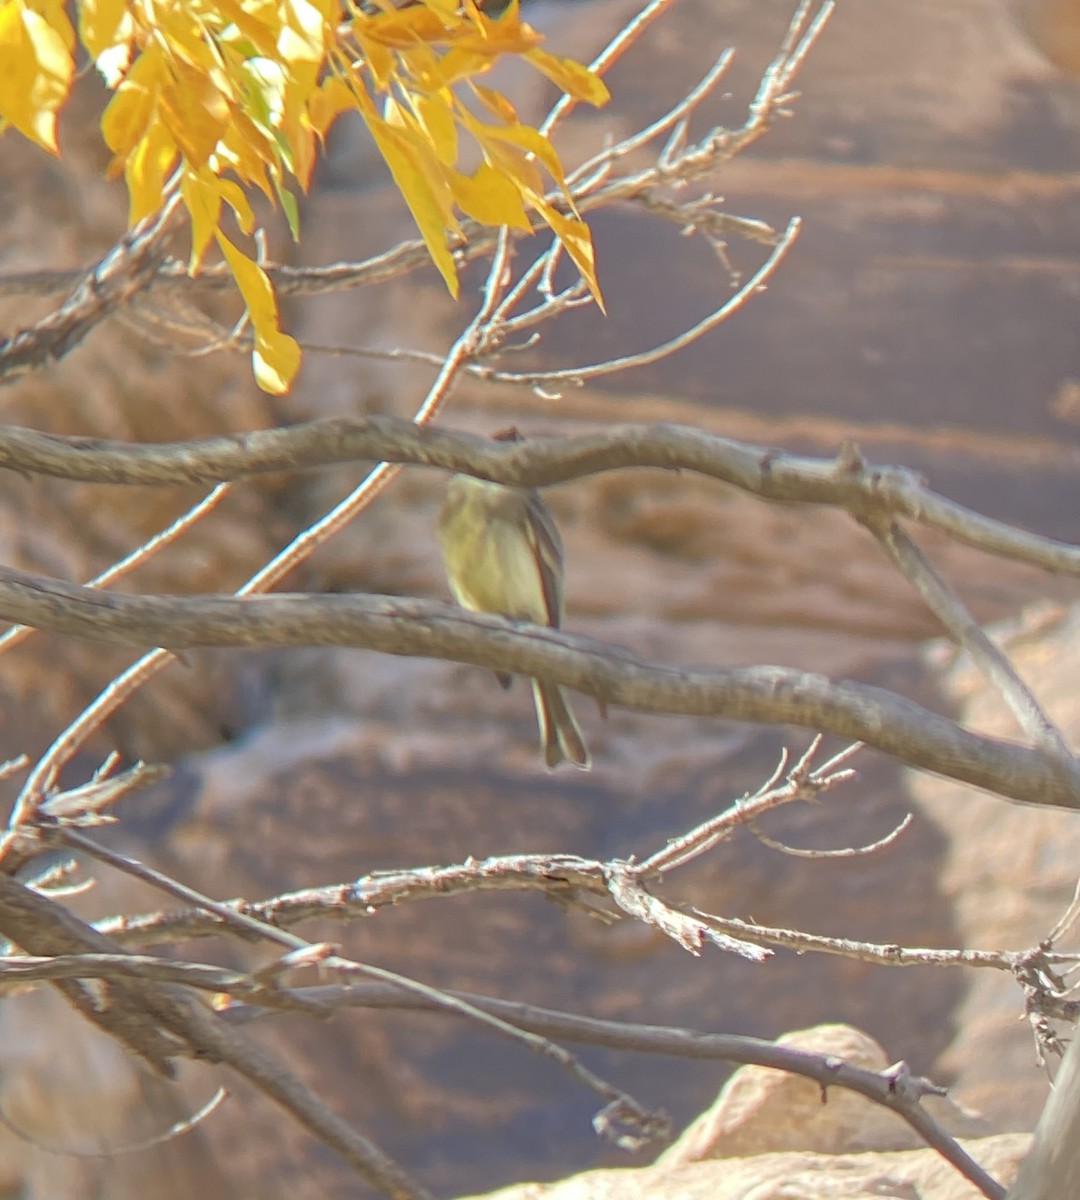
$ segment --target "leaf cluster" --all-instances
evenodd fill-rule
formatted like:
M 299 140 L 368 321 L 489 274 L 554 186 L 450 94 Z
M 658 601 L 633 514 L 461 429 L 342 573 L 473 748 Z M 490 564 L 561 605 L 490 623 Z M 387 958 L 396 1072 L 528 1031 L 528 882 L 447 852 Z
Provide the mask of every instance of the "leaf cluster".
M 589 229 L 575 210 L 558 156 L 544 133 L 523 123 L 506 96 L 477 82 L 502 56 L 519 56 L 573 97 L 598 105 L 608 98 L 603 82 L 587 68 L 541 49 L 541 35 L 521 18 L 516 0 L 495 17 L 471 0 L 416 0 L 399 8 L 384 0 L 358 6 L 333 0 L 76 0 L 74 24 L 61 0 L 0 0 L 0 121 L 57 154 L 57 116 L 73 85 L 80 47 L 113 93 L 101 119 L 101 132 L 112 155 L 111 170 L 126 179 L 131 226 L 155 212 L 170 191 L 178 189 L 192 226 L 188 272 L 196 275 L 213 243 L 224 259 L 243 297 L 253 333 L 253 367 L 258 384 L 270 392 L 285 392 L 299 364 L 300 346 L 280 328 L 277 302 L 269 278 L 255 256 L 222 229 L 228 213 L 245 236 L 257 230 L 250 195 L 257 190 L 285 213 L 294 237 L 300 232 L 295 187 L 308 189 L 317 154 L 337 116 L 359 112 L 390 171 L 449 290 L 458 292 L 451 240 L 460 232 L 459 213 L 488 225 L 529 231 L 537 219 L 554 231 L 592 291 L 599 298 Z M 480 150 L 480 162 L 473 170 L 460 169 L 462 134 Z M 547 198 L 550 179 L 563 194 L 558 207 Z

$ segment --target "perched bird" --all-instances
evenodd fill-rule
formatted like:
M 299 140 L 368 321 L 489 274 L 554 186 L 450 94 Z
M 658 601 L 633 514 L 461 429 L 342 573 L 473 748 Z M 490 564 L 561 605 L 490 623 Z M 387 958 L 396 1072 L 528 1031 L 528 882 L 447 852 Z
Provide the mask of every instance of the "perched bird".
M 506 486 L 456 474 L 450 479 L 438 526 L 447 577 L 455 599 L 466 608 L 558 628 L 563 614 L 563 557 L 561 540 L 551 513 L 536 490 Z M 544 759 L 550 769 L 565 760 L 584 770 L 590 768 L 591 760 L 582 735 L 561 686 L 533 678 L 532 682 Z M 500 676 L 506 687 L 510 677 Z

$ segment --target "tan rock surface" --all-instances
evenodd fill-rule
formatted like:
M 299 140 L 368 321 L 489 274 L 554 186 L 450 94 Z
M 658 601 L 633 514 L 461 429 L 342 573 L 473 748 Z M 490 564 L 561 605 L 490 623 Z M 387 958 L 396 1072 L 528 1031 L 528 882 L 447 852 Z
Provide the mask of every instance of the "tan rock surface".
M 803 1152 L 765 1154 L 751 1158 L 686 1164 L 671 1169 L 597 1170 L 550 1184 L 521 1184 L 485 1194 L 485 1200 L 748 1200 L 878 1200 L 882 1197 L 894 1197 L 898 1200 L 979 1200 L 982 1194 L 933 1151 L 925 1150 L 836 1156 Z M 1004 1134 L 961 1144 L 997 1178 L 1011 1179 L 1029 1141 L 1027 1134 Z
M 860 1200 L 880 1200 L 882 1196 L 906 1200 L 977 1200 L 982 1195 L 931 1150 L 835 1156 L 799 1152 L 768 1154 L 752 1158 L 688 1164 L 671 1170 L 599 1170 L 550 1184 L 523 1184 L 485 1194 L 487 1200 L 747 1200 Z M 996 1175 L 1009 1177 L 1027 1146 L 1027 1135 L 1011 1134 L 964 1143 L 966 1149 Z
M 657 1166 L 667 1168 L 708 1159 L 748 1158 L 783 1151 L 806 1151 L 824 1155 L 921 1148 L 924 1143 L 910 1126 L 895 1114 L 850 1090 L 832 1088 L 824 1098 L 821 1087 L 812 1080 L 755 1065 L 740 1068 L 726 1083 L 712 1106 L 697 1118 L 657 1160 Z M 824 1025 L 783 1035 L 776 1043 L 835 1058 L 848 1064 L 879 1072 L 889 1065 L 882 1047 L 865 1033 L 846 1025 Z M 952 1136 L 977 1136 L 990 1132 L 986 1122 L 943 1098 L 929 1097 L 924 1106 Z

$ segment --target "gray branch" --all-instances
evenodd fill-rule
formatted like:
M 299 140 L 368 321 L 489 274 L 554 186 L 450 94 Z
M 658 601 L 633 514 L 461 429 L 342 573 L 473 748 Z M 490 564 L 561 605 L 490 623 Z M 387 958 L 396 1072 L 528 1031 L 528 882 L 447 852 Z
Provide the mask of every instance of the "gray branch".
M 445 603 L 368 595 L 164 596 L 111 594 L 7 568 L 0 568 L 0 618 L 52 632 L 121 645 L 179 650 L 212 646 L 247 647 L 333 645 L 407 656 L 431 657 L 552 680 L 614 705 L 667 714 L 708 715 L 759 723 L 788 724 L 827 732 L 867 744 L 915 766 L 1019 801 L 1080 809 L 1080 769 L 1037 750 L 966 731 L 952 721 L 885 690 L 776 666 L 688 669 L 645 661 L 627 650 L 586 637 L 466 611 Z
M 18 427 L 0 426 L 0 468 L 76 481 L 161 486 L 241 480 L 271 472 L 309 470 L 332 464 L 379 461 L 442 468 L 517 486 L 543 487 L 629 466 L 690 471 L 722 481 L 770 501 L 820 504 L 844 508 L 856 515 L 884 513 L 907 518 L 987 552 L 1063 573 L 1080 575 L 1080 548 L 1010 527 L 934 493 L 912 469 L 866 463 L 843 454 L 837 459 L 812 458 L 717 436 L 695 428 L 671 423 L 614 426 L 601 432 L 570 437 L 529 439 L 518 443 L 502 442 L 383 415 L 357 419 L 333 418 L 281 428 L 168 443 L 135 443 L 84 437 L 63 437 Z

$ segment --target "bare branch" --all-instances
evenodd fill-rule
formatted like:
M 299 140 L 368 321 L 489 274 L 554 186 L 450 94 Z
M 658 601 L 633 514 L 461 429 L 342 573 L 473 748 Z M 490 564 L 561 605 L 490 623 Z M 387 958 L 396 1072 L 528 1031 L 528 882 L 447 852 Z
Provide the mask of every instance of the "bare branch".
M 284 929 L 311 919 L 356 920 L 405 903 L 492 890 L 537 890 L 564 904 L 577 896 L 608 897 L 608 873 L 613 866 L 625 867 L 626 863 L 607 863 L 567 854 L 499 856 L 447 866 L 380 872 L 349 882 L 302 890 L 257 902 L 236 899 L 224 902 L 232 909 Z M 769 927 L 695 910 L 697 916 L 741 941 L 763 942 L 796 950 L 840 955 L 888 966 L 910 965 L 987 968 L 1014 973 L 1029 963 L 1032 951 L 992 951 L 901 947 L 895 944 L 880 945 Z M 97 922 L 94 927 L 119 945 L 142 946 L 220 935 L 227 926 L 221 918 L 196 909 L 116 917 Z M 1040 948 L 1034 953 L 1040 962 L 1060 959 Z
M 669 1133 L 667 1118 L 650 1111 L 628 1094 L 589 1070 L 561 1046 L 510 1025 L 430 986 L 371 964 L 361 964 L 342 957 L 248 913 L 206 897 L 160 871 L 104 847 L 72 829 L 62 827 L 54 830 L 42 829 L 43 834 L 99 859 L 219 918 L 228 927 L 284 945 L 293 951 L 283 965 L 287 969 L 310 964 L 315 957 L 323 968 L 345 974 L 355 973 L 394 984 L 406 992 L 420 994 L 524 1046 L 532 1052 L 551 1059 L 606 1102 L 605 1111 L 618 1111 L 621 1127 L 612 1135 L 626 1148 L 637 1148 Z M 257 978 L 244 981 L 252 993 L 266 993 L 266 984 L 281 974 L 276 963 L 272 972 L 260 971 Z M 707 930 L 705 935 L 720 945 L 734 940 Z M 756 951 L 759 958 L 768 952 Z M 683 920 L 701 925 L 688 917 Z M 600 1125 L 606 1127 L 605 1121 L 599 1117 Z
M 829 505 L 856 513 L 882 513 L 905 517 L 986 552 L 1058 572 L 1080 576 L 1080 548 L 1023 531 L 984 516 L 931 491 L 914 471 L 902 467 L 800 456 L 672 423 L 613 426 L 601 432 L 561 438 L 537 437 L 516 443 L 500 442 L 383 415 L 358 419 L 332 418 L 283 428 L 173 443 L 128 443 L 115 440 L 60 436 L 0 425 L 0 468 L 78 481 L 160 486 L 250 478 L 259 474 L 374 459 L 446 469 L 521 487 L 543 487 L 625 467 L 651 467 L 692 472 L 723 481 L 766 500 Z
M 301 890 L 258 903 L 237 899 L 224 902 L 232 908 L 283 928 L 314 918 L 361 919 L 380 909 L 412 901 L 464 894 L 484 890 L 539 890 L 561 901 L 581 891 L 606 897 L 602 864 L 573 855 L 517 855 L 486 858 L 450 866 L 379 872 L 351 882 Z M 168 941 L 219 935 L 226 926 L 220 918 L 195 909 L 188 911 L 121 916 L 97 922 L 94 927 L 121 945 L 157 945 Z
M 666 846 L 634 866 L 638 877 L 644 879 L 677 869 L 708 851 L 740 825 L 753 826 L 754 820 L 765 812 L 792 801 L 814 799 L 823 792 L 852 778 L 855 772 L 842 766 L 861 748 L 859 742 L 849 747 L 818 768 L 812 768 L 812 761 L 823 740 L 818 734 L 797 762 L 788 770 L 789 753 L 785 746 L 775 772 L 754 794 L 741 797 L 725 811 L 707 820 L 691 831 L 669 841 Z
M 183 988 L 148 980 L 113 980 L 109 986 L 109 1004 L 100 1004 L 87 983 L 77 980 L 57 980 L 57 986 L 85 1017 L 150 1062 L 159 1071 L 169 1075 L 171 1058 L 185 1054 L 229 1065 L 295 1117 L 303 1125 L 352 1164 L 370 1182 L 394 1200 L 432 1200 L 429 1193 L 409 1178 L 401 1167 L 329 1109 L 311 1090 L 258 1048 L 226 1026 Z M 0 871 L 0 933 L 36 955 L 72 955 L 116 952 L 115 944 L 53 902 L 34 893 Z
M 555 681 L 612 704 L 653 712 L 719 716 L 751 722 L 793 724 L 861 741 L 918 767 L 1015 799 L 1068 808 L 1080 808 L 1080 770 L 1025 747 L 971 732 L 909 700 L 870 685 L 830 681 L 825 677 L 776 666 L 685 670 L 645 661 L 626 650 L 587 638 L 429 601 L 352 594 L 243 597 L 116 595 L 0 567 L 0 617 L 59 633 L 123 645 L 154 645 L 179 650 L 200 646 L 335 645 L 377 650 L 391 654 L 440 658 Z
M 215 508 L 230 490 L 230 484 L 220 484 L 199 502 L 191 507 L 164 529 L 158 532 L 106 570 L 86 582 L 86 586 L 98 588 L 108 586 L 122 578 L 169 545 Z M 16 625 L 0 636 L 0 653 L 20 644 L 33 634 L 34 630 Z
M 1017 1179 L 1008 1194 L 1010 1200 L 1058 1200 L 1075 1194 L 1080 1183 L 1080 1039 L 1074 1036 L 1066 1053 L 1053 1088 L 1037 1125 L 1032 1149 L 1021 1165 Z
M 1009 706 L 1023 731 L 1049 754 L 1071 764 L 1074 760 L 1061 732 L 1049 718 L 1033 693 L 1020 678 L 1006 656 L 992 641 L 954 591 L 938 573 L 923 553 L 895 520 L 872 514 L 864 518 L 862 523 L 874 534 L 892 561 L 913 585 L 959 646 L 966 651 Z
M 722 950 L 734 953 L 753 962 L 762 962 L 770 956 L 770 952 L 746 940 L 736 939 L 718 931 L 709 924 L 677 910 L 649 892 L 641 883 L 642 875 L 629 863 L 615 861 L 606 865 L 605 877 L 609 893 L 621 910 L 645 924 L 656 928 L 694 955 L 699 956 L 704 945 L 709 942 Z
M 903 947 L 896 944 L 878 944 L 811 934 L 796 930 L 767 927 L 733 918 L 720 916 L 695 909 L 696 914 L 713 925 L 717 930 L 803 953 L 810 951 L 841 956 L 885 966 L 911 966 L 972 967 L 1014 972 L 1027 955 L 1028 951 L 996 951 L 918 947 Z
M 163 241 L 179 223 L 182 211 L 181 197 L 176 191 L 155 214 L 145 218 L 126 234 L 108 255 L 78 282 L 70 295 L 59 308 L 34 325 L 0 341 L 0 381 L 7 382 L 35 370 L 65 355 L 116 309 L 150 285 L 164 258 Z
M 922 1097 L 943 1094 L 943 1089 L 911 1075 L 901 1063 L 880 1072 L 848 1064 L 831 1055 L 815 1053 L 748 1037 L 709 1033 L 683 1028 L 633 1024 L 586 1017 L 467 993 L 456 993 L 475 1007 L 499 1014 L 503 1019 L 549 1037 L 626 1051 L 753 1064 L 791 1073 L 817 1081 L 824 1090 L 836 1086 L 852 1090 L 896 1113 L 990 1200 L 1004 1200 L 1005 1191 L 921 1106 Z M 391 989 L 361 984 L 353 989 L 301 989 L 315 993 L 328 1004 L 343 1007 L 413 1008 L 428 1011 L 443 1011 L 415 996 L 405 998 Z M 240 1021 L 257 1014 L 240 1006 L 229 1012 L 230 1019 Z

